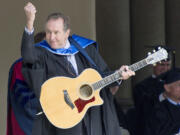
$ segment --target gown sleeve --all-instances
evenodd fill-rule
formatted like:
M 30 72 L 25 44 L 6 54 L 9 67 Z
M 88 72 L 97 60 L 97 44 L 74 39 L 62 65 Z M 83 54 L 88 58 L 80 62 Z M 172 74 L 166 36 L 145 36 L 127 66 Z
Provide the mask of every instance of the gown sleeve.
M 45 81 L 45 71 L 43 63 L 43 58 L 44 56 L 42 48 L 34 46 L 34 34 L 29 34 L 25 31 L 24 31 L 22 39 L 21 48 L 21 53 L 23 61 L 22 72 L 26 82 L 29 88 L 34 91 L 35 94 L 39 99 L 40 95 L 40 91 L 42 83 Z

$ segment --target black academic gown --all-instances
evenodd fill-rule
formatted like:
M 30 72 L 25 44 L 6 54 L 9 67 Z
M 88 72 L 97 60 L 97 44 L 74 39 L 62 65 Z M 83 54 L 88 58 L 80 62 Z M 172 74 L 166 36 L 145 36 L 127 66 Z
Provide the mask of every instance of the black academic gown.
M 159 103 L 159 96 L 164 90 L 163 86 L 163 82 L 158 78 L 154 78 L 151 76 L 145 79 L 141 82 L 136 85 L 133 90 L 133 95 L 135 107 L 137 114 L 137 122 L 138 124 L 136 125 L 137 133 L 135 134 L 142 135 L 143 135 L 144 130 L 146 121 L 151 113 L 153 107 L 158 103 Z
M 146 124 L 146 127 L 144 135 L 174 135 L 178 133 L 180 129 L 180 107 L 175 105 L 171 103 L 167 100 L 167 99 L 159 103 L 154 107 L 153 111 Z
M 65 129 L 60 129 L 55 127 L 49 122 L 44 114 L 37 116 L 34 122 L 34 127 L 33 134 L 36 135 L 94 135 L 120 135 L 120 129 L 115 110 L 113 102 L 113 97 L 110 92 L 109 89 L 101 90 L 101 95 L 105 103 L 101 106 L 93 107 L 89 109 L 84 118 L 79 124 L 72 128 L 64 130 Z M 28 35 L 25 31 L 22 40 L 22 47 L 23 67 L 22 71 L 26 81 L 31 89 L 35 92 L 36 95 L 39 99 L 40 93 L 40 88 L 44 81 L 50 78 L 55 76 L 59 76 L 76 77 L 72 70 L 68 67 L 64 56 L 54 54 L 41 47 L 34 47 L 33 35 Z M 85 49 L 91 58 L 93 59 L 101 73 L 109 74 L 109 70 L 106 64 L 92 44 L 85 48 Z M 78 67 L 79 75 L 84 69 L 93 67 L 91 63 L 87 61 L 87 60 L 79 51 L 75 56 Z M 40 106 L 38 111 L 42 111 Z

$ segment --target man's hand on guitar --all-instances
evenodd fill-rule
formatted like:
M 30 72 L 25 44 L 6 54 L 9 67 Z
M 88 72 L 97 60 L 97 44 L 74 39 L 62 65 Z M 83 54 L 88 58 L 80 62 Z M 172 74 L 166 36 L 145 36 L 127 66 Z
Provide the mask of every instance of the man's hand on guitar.
M 136 75 L 135 74 L 135 72 L 130 70 L 128 67 L 129 66 L 122 65 L 124 66 L 121 66 L 119 70 L 122 72 L 122 80 L 126 80 L 132 76 Z

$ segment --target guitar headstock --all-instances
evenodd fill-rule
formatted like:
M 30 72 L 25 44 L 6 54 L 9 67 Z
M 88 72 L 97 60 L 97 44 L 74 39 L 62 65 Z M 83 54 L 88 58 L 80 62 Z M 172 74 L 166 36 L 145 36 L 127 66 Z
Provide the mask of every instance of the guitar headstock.
M 154 64 L 161 61 L 162 60 L 164 60 L 168 58 L 168 54 L 166 50 L 163 48 L 159 48 L 159 50 L 155 52 L 153 52 L 153 53 L 148 55 L 148 57 L 146 59 L 147 63 L 150 64 Z

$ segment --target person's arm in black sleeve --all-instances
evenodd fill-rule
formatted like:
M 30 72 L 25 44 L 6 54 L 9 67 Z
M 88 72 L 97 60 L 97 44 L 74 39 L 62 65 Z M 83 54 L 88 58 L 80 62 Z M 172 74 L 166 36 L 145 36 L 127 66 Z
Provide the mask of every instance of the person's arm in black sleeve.
M 45 80 L 45 73 L 43 65 L 43 57 L 44 57 L 43 53 L 42 48 L 34 46 L 34 40 L 33 25 L 34 23 L 36 10 L 34 5 L 32 3 L 28 2 L 24 8 L 27 20 L 25 29 L 22 40 L 22 45 L 21 52 L 23 60 L 22 73 L 25 80 L 28 85 L 28 86 L 35 94 L 38 99 L 40 96 L 41 86 Z
M 26 16 L 26 25 L 25 30 L 23 34 L 21 46 L 21 53 L 23 60 L 24 63 L 26 63 L 32 64 L 36 61 L 38 57 L 37 56 L 38 53 L 35 51 L 39 50 L 35 48 L 38 48 L 34 46 L 34 28 L 33 28 L 35 17 L 36 9 L 34 5 L 31 4 L 33 3 L 27 3 L 27 4 L 24 8 L 24 9 Z
M 34 31 L 32 34 L 30 34 L 25 31 L 24 31 L 22 39 L 21 48 L 21 53 L 23 60 L 23 62 L 28 63 L 34 64 L 32 63 L 34 63 L 36 59 L 34 43 L 34 33 L 33 35 Z

